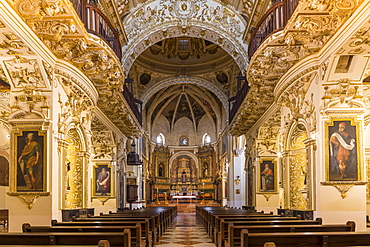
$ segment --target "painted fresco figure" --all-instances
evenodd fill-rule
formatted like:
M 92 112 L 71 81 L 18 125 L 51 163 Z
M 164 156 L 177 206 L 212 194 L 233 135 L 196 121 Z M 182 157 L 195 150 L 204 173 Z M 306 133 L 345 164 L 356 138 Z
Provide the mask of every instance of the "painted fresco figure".
M 102 196 L 106 196 L 109 191 L 109 187 L 110 175 L 109 170 L 108 172 L 104 166 L 101 170 L 101 171 L 99 174 L 96 183 L 97 181 L 97 192 L 100 192 Z
M 348 172 L 352 167 L 355 162 L 353 152 L 355 152 L 355 139 L 348 134 L 345 130 L 347 126 L 345 122 L 341 122 L 338 126 L 338 131 L 332 134 L 330 138 L 330 149 L 331 153 L 332 163 L 333 164 L 331 168 L 332 172 L 341 174 L 340 175 L 339 179 L 347 178 Z
M 275 188 L 272 187 L 274 186 L 273 181 L 273 172 L 271 168 L 270 169 L 269 164 L 265 164 L 265 168 L 264 169 L 261 173 L 262 191 L 271 191 Z
M 38 164 L 40 160 L 40 148 L 39 143 L 34 140 L 34 133 L 29 133 L 26 137 L 26 143 L 23 149 L 19 158 L 18 157 L 18 162 L 23 172 L 23 175 L 26 183 L 29 188 L 32 189 L 36 190 L 37 188 L 36 184 L 37 180 L 37 171 L 36 167 Z

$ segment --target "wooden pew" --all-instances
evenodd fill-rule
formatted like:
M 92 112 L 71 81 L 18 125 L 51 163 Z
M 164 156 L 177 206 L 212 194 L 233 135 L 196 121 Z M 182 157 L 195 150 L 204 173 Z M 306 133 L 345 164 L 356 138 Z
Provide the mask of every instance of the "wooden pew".
M 229 223 L 228 238 L 224 240 L 224 246 L 228 247 L 241 246 L 241 236 L 242 230 L 247 229 L 249 233 L 269 233 L 292 232 L 355 232 L 355 222 L 349 220 L 346 224 L 324 225 L 265 225 L 255 226 L 247 225 L 241 226 L 243 225 L 236 226 L 235 227 L 233 223 Z
M 100 240 L 97 245 L 42 245 L 42 247 L 110 247 L 110 244 L 108 240 Z M 0 243 L 1 247 L 40 247 L 40 245 L 28 245 L 30 244 L 24 245 L 5 245 L 1 244 Z
M 112 232 L 96 233 L 98 232 L 90 233 L 80 233 L 62 232 L 46 233 L 48 232 L 40 233 L 0 233 L 0 241 L 1 245 L 96 245 L 99 241 L 104 239 L 109 241 L 111 247 L 131 247 L 131 233 L 129 229 L 126 229 L 122 232 Z
M 205 226 L 206 230 L 211 238 L 213 238 L 214 229 L 216 226 L 217 217 L 230 217 L 228 218 L 237 217 L 241 218 L 256 217 L 280 217 L 280 216 L 269 214 L 265 214 L 262 212 L 256 212 L 258 213 L 252 212 L 248 212 L 244 210 L 239 209 L 221 208 L 219 209 L 209 210 L 207 213 L 204 226 Z
M 259 247 L 263 246 L 267 242 L 273 242 L 278 247 L 295 247 L 299 246 L 312 247 L 329 247 L 370 246 L 370 232 L 300 232 L 278 233 L 249 233 L 247 229 L 243 229 L 241 233 L 241 247 Z
M 217 237 L 221 231 L 221 222 L 223 222 L 223 224 L 227 224 L 228 222 L 241 221 L 248 221 L 246 222 L 253 221 L 274 221 L 278 220 L 283 221 L 291 221 L 300 220 L 300 217 L 285 217 L 270 215 L 261 215 L 257 216 L 253 215 L 246 215 L 248 216 L 242 215 L 237 217 L 237 215 L 219 215 L 215 216 L 215 225 L 213 229 L 210 230 L 213 231 L 213 235 L 212 235 L 215 242 L 217 242 Z M 226 225 L 225 230 L 228 226 Z
M 214 241 L 216 245 L 221 244 L 223 243 L 225 239 L 228 239 L 229 228 L 229 224 L 231 224 L 231 223 L 235 226 L 255 226 L 278 225 L 322 225 L 322 219 L 320 218 L 315 219 L 317 220 L 290 220 L 285 218 L 290 218 L 288 217 L 281 217 L 280 219 L 276 220 L 265 220 L 265 217 L 261 220 L 255 220 L 253 217 L 252 219 L 246 218 L 231 218 L 221 219 L 220 222 L 220 229 Z
M 139 215 L 143 217 L 136 216 L 114 217 L 98 217 L 84 218 L 80 218 L 72 217 L 72 222 L 52 222 L 52 226 L 54 224 L 60 226 L 72 225 L 73 222 L 75 226 L 76 225 L 83 223 L 86 225 L 109 225 L 114 226 L 113 222 L 117 222 L 116 226 L 117 225 L 125 225 L 125 222 L 136 222 L 141 224 L 145 223 L 145 228 L 143 230 L 144 237 L 148 237 L 148 242 L 156 243 L 159 239 L 160 235 L 160 231 L 158 228 L 160 224 L 154 216 L 149 216 L 145 217 L 145 215 Z M 150 236 L 152 236 L 152 240 L 149 240 Z M 148 222 L 148 226 L 147 224 L 146 222 Z
M 75 217 L 72 218 L 73 221 L 90 221 L 89 218 L 93 218 L 97 219 L 104 218 L 122 218 L 120 217 L 126 218 L 147 217 L 151 217 L 154 219 L 155 229 L 157 230 L 158 234 L 153 234 L 156 238 L 157 241 L 158 239 L 157 235 L 159 236 L 164 233 L 166 228 L 168 227 L 175 217 L 177 213 L 177 207 L 149 207 L 149 208 L 134 210 L 126 210 L 115 212 L 116 213 L 111 212 L 108 214 L 101 214 L 98 216 L 89 216 L 88 218 L 84 218 L 78 219 Z
M 149 247 L 153 246 L 153 235 L 150 230 L 149 223 L 149 219 L 143 219 L 132 221 L 120 221 L 108 222 L 104 221 L 102 222 L 98 221 L 84 222 L 58 222 L 55 220 L 51 220 L 51 226 L 30 226 L 30 224 L 26 223 L 22 225 L 23 232 L 74 232 L 119 232 L 123 230 L 121 229 L 127 228 L 131 229 L 131 235 L 132 241 L 135 246 L 137 242 L 136 238 L 140 238 L 144 243 L 145 246 Z M 141 236 L 136 232 L 140 231 L 140 235 Z
M 149 242 L 147 246 L 147 239 L 142 237 L 142 231 L 140 223 L 134 222 L 131 224 L 127 224 L 120 226 L 67 226 L 69 227 L 63 226 L 32 226 L 28 223 L 23 223 L 22 228 L 24 233 L 37 232 L 82 232 L 80 233 L 89 232 L 97 232 L 101 233 L 106 232 L 122 232 L 126 229 L 130 229 L 131 235 L 131 242 L 132 246 L 145 246 L 150 247 Z
M 177 207 L 152 207 L 143 209 L 135 210 L 126 210 L 115 212 L 116 213 L 111 212 L 108 214 L 102 214 L 101 212 L 100 216 L 92 216 L 92 218 L 97 217 L 106 217 L 110 218 L 121 217 L 137 217 L 137 215 L 144 216 L 151 216 L 155 217 L 156 221 L 157 228 L 159 229 L 160 234 L 164 234 L 165 230 L 170 224 L 176 216 L 177 212 Z
M 8 209 L 0 209 L 0 221 L 2 221 L 4 228 L 7 228 L 8 224 L 8 218 L 9 213 Z

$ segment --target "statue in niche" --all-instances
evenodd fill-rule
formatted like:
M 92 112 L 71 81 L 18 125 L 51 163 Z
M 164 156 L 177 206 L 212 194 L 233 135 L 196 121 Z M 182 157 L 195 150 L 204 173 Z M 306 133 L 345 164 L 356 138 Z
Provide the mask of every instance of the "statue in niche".
M 208 163 L 204 162 L 206 163 L 203 163 L 203 177 L 208 177 L 209 175 L 209 170 Z
M 164 175 L 164 165 L 165 164 L 161 163 L 159 165 L 158 171 L 158 175 L 159 177 L 163 177 Z
M 182 172 L 181 181 L 182 183 L 186 183 L 186 172 L 184 171 Z

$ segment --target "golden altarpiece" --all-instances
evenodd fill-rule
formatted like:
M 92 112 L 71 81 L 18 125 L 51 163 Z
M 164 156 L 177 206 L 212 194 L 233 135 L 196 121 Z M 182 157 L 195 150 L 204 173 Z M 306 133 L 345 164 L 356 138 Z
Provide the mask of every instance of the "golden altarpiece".
M 152 192 L 148 198 L 152 198 L 152 201 L 156 200 L 163 201 L 165 196 L 169 199 L 175 196 L 194 196 L 199 199 L 204 197 L 209 199 L 212 201 L 216 199 L 215 194 L 215 189 L 214 184 L 216 171 L 215 160 L 215 154 L 212 146 L 202 146 L 198 148 L 195 156 L 193 152 L 183 150 L 172 153 L 169 148 L 162 145 L 158 145 L 154 148 L 153 155 L 153 167 L 150 169 L 149 178 L 153 178 L 147 182 L 149 189 L 147 193 Z

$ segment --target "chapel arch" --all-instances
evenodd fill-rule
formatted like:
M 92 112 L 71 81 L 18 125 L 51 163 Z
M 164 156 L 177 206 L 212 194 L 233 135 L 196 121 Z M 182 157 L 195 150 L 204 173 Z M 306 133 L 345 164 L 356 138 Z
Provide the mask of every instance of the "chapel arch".
M 85 159 L 84 155 L 86 148 L 86 144 L 81 130 L 75 128 L 71 128 L 67 133 L 65 155 L 64 164 L 62 164 L 63 170 L 63 175 L 64 186 L 63 186 L 65 193 L 64 199 L 64 203 L 63 207 L 69 209 L 83 208 L 85 204 L 84 199 L 86 197 L 84 193 L 85 182 L 85 167 L 84 169 Z
M 124 49 L 122 61 L 125 71 L 129 71 L 134 62 L 142 52 L 152 45 L 167 38 L 186 37 L 202 38 L 217 44 L 227 52 L 232 57 L 238 65 L 241 71 L 245 71 L 248 61 L 247 45 L 243 41 L 243 30 L 245 30 L 247 24 L 243 17 L 234 9 L 223 5 L 217 1 L 211 0 L 199 1 L 193 0 L 187 1 L 150 1 L 143 5 L 140 5 L 124 18 L 129 43 Z
M 288 179 L 285 184 L 286 192 L 287 204 L 290 209 L 306 210 L 311 208 L 311 202 L 310 182 L 309 184 L 311 167 L 308 163 L 308 156 L 310 155 L 307 151 L 307 145 L 306 143 L 308 139 L 307 127 L 304 121 L 299 121 L 292 124 L 285 143 L 286 156 L 284 157 L 285 161 L 283 163 L 285 166 L 286 176 Z

